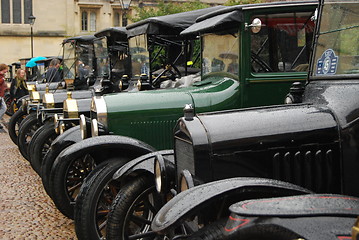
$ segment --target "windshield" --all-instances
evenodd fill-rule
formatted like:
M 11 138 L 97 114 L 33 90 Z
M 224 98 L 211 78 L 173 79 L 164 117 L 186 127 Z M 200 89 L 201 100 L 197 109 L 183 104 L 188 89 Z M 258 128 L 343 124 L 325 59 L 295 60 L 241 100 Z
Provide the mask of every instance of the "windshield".
M 64 44 L 63 49 L 64 49 L 63 62 L 64 78 L 67 79 L 74 79 L 75 75 L 75 69 L 74 65 L 75 61 L 75 42 L 68 42 Z
M 150 65 L 149 54 L 147 43 L 147 35 L 143 34 L 144 35 L 140 35 L 130 38 L 129 41 L 129 47 L 131 58 L 132 73 L 132 77 L 139 76 L 142 74 L 146 74 L 149 76 Z
M 223 72 L 230 73 L 234 75 L 234 77 L 238 78 L 239 62 L 239 33 L 233 34 L 223 34 L 225 35 L 217 34 L 210 34 L 202 36 L 202 75 L 204 76 L 207 74 L 215 72 Z
M 94 48 L 96 61 L 97 71 L 97 77 L 102 77 L 106 75 L 108 76 L 110 72 L 110 67 L 108 50 L 107 45 L 107 39 L 105 37 L 98 39 L 94 40 Z
M 316 76 L 327 75 L 354 74 L 359 74 L 359 45 L 357 44 L 359 39 L 359 4 L 347 1 L 342 1 L 340 2 L 329 2 L 324 5 L 321 19 L 319 36 L 317 41 L 312 74 Z
M 93 49 L 92 44 L 76 44 L 76 41 L 72 41 L 64 44 L 63 66 L 64 78 L 67 79 L 74 79 L 76 75 L 76 70 L 79 69 L 84 69 L 85 74 L 77 74 L 78 75 L 86 75 L 93 70 Z M 85 77 L 87 76 L 80 76 Z

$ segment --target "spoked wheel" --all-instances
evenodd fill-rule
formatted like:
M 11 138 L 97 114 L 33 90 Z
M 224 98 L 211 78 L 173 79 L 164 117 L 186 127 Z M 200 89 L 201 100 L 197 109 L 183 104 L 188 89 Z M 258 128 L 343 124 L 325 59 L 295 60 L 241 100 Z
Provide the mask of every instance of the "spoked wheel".
M 27 115 L 27 113 L 21 109 L 19 110 L 13 114 L 9 121 L 8 128 L 9 135 L 12 141 L 16 144 L 17 144 L 17 139 L 20 126 L 20 124 L 22 121 Z
M 76 198 L 85 179 L 90 172 L 94 169 L 96 165 L 95 161 L 89 153 L 84 156 L 80 157 L 76 159 L 68 159 L 70 158 L 61 159 L 61 161 L 56 160 L 53 165 L 51 170 L 50 177 L 50 186 L 51 196 L 57 208 L 67 217 L 73 219 L 74 215 L 74 207 Z
M 54 129 L 54 124 L 52 123 L 47 123 L 45 124 L 39 128 L 33 136 L 28 148 L 29 150 L 30 161 L 31 165 L 36 172 L 41 176 L 41 168 L 42 162 L 46 154 L 50 148 L 51 144 L 58 135 L 56 133 Z
M 151 224 L 154 217 L 163 204 L 163 202 L 156 190 L 154 184 L 154 179 L 148 176 L 140 176 L 128 182 L 121 188 L 113 204 L 108 218 L 106 239 L 158 239 L 159 236 L 151 230 Z
M 108 162 L 101 163 L 88 175 L 83 184 L 76 200 L 75 211 L 75 226 L 76 234 L 79 240 L 83 239 L 90 240 L 96 240 L 104 238 L 106 235 L 106 227 L 109 210 L 120 188 L 120 183 L 117 181 L 112 179 L 114 173 L 128 161 L 125 159 L 113 159 Z
M 26 117 L 22 123 L 20 127 L 19 132 L 17 139 L 17 144 L 22 155 L 25 159 L 29 160 L 28 147 L 32 137 L 35 132 L 41 125 L 38 121 L 36 114 L 31 114 Z

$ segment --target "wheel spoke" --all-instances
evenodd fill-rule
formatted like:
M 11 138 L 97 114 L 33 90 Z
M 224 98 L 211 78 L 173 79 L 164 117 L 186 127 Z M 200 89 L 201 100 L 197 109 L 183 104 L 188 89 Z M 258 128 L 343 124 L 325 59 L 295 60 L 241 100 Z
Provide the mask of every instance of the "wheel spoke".
M 140 227 L 142 227 L 143 224 L 151 225 L 149 224 L 153 223 L 149 220 L 142 217 L 136 216 L 137 215 L 132 215 L 130 218 L 132 221 L 134 223 Z
M 139 239 L 147 237 L 151 237 L 153 238 L 157 236 L 156 232 L 151 231 L 147 231 L 149 232 L 137 234 L 130 236 L 128 236 L 128 239 L 130 240 L 135 239 Z
M 156 214 L 158 210 L 156 210 L 156 209 L 152 203 L 151 204 L 148 198 L 147 197 L 144 201 L 144 203 L 145 207 L 149 209 L 153 214 L 154 212 L 154 216 Z

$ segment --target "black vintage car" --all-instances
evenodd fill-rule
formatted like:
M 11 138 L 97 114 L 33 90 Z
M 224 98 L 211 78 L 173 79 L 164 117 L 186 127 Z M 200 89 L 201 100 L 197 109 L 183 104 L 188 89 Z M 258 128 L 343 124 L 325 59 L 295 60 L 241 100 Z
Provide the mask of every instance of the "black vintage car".
M 157 190 L 164 193 L 174 189 L 181 192 L 164 206 L 158 213 L 153 221 L 152 228 L 159 233 L 175 236 L 173 229 L 193 216 L 197 217 L 196 228 L 222 217 L 229 217 L 228 207 L 239 199 L 246 200 L 235 204 L 230 207 L 231 214 L 225 227 L 218 227 L 219 235 L 208 239 L 252 239 L 258 236 L 258 230 L 269 239 L 350 239 L 351 229 L 359 213 L 359 191 L 355 184 L 359 163 L 358 130 L 359 132 L 358 90 L 359 86 L 358 63 L 359 50 L 357 44 L 359 3 L 355 2 L 330 0 L 321 5 L 309 78 L 307 84 L 301 88 L 295 85 L 292 90 L 292 96 L 288 96 L 287 103 L 296 98 L 297 103 L 280 106 L 193 115 L 189 112 L 185 117 L 179 120 L 175 133 L 175 161 L 174 165 L 159 158 L 155 165 Z M 258 178 L 249 181 L 244 177 L 260 177 L 259 181 L 269 181 L 259 192 L 272 187 L 269 179 L 280 180 L 308 188 L 318 194 L 253 200 L 251 193 L 256 192 L 255 182 Z M 200 235 L 194 234 L 193 238 L 198 239 L 209 235 L 209 228 L 204 228 Z M 243 177 L 216 181 L 215 180 L 238 176 Z

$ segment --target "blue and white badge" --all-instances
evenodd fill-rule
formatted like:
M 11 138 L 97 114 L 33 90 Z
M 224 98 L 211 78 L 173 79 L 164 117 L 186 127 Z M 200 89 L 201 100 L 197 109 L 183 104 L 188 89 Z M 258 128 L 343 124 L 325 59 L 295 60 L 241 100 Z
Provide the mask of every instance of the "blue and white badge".
M 327 49 L 318 60 L 317 63 L 317 68 L 316 75 L 323 75 L 332 74 L 336 74 L 338 62 L 338 58 L 340 58 L 334 54 L 336 53 L 331 49 Z

